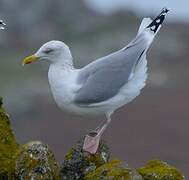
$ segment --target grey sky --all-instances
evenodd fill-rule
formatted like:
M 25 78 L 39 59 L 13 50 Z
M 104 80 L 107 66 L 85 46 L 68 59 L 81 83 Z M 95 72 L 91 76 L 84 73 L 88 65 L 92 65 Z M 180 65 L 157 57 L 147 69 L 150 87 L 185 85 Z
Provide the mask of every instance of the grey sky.
M 171 12 L 169 18 L 168 16 L 168 20 L 173 21 L 188 21 L 189 23 L 189 1 L 187 0 L 180 0 L 182 1 L 176 0 L 150 0 L 102 0 L 85 0 L 92 8 L 106 14 L 107 13 L 111 13 L 117 10 L 118 9 L 129 9 L 133 10 L 136 14 L 140 15 L 157 14 L 160 9 L 166 6 L 167 7 L 171 9 Z

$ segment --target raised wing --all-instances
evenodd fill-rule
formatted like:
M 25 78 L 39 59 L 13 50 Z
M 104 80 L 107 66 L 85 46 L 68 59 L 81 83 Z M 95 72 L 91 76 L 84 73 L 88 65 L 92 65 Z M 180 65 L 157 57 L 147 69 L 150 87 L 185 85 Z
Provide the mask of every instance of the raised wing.
M 109 99 L 115 96 L 124 85 L 131 79 L 137 65 L 142 59 L 146 58 L 146 52 L 154 38 L 156 34 L 159 30 L 164 19 L 165 19 L 165 15 L 168 11 L 167 9 L 163 9 L 161 13 L 152 21 L 152 20 L 148 18 L 144 18 L 139 29 L 138 33 L 136 37 L 128 46 L 121 50 L 107 56 L 99 59 L 88 65 L 82 69 L 79 73 L 78 80 L 78 84 L 82 87 L 76 92 L 74 101 L 78 104 L 83 105 L 88 105 L 100 103 Z
M 133 46 L 126 49 L 121 50 L 115 53 L 100 59 L 90 64 L 82 69 L 79 74 L 78 79 L 78 83 L 81 84 L 81 88 L 77 91 L 75 98 L 76 103 L 85 105 L 86 104 L 92 104 L 102 102 L 107 100 L 111 98 L 117 94 L 121 87 L 125 85 L 130 79 L 132 75 L 135 66 L 139 61 L 145 53 L 145 48 L 138 45 Z M 137 46 L 138 46 L 138 50 L 136 52 L 136 46 Z

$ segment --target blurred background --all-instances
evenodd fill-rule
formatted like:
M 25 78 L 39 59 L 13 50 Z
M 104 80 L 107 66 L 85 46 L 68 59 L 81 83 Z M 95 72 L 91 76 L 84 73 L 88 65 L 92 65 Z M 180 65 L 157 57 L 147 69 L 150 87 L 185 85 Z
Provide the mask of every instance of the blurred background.
M 76 68 L 82 67 L 97 58 L 108 54 L 123 47 L 135 36 L 140 23 L 143 17 L 155 17 L 164 6 L 168 6 L 172 10 L 163 27 L 156 38 L 148 53 L 149 65 L 149 76 L 146 87 L 142 91 L 141 95 L 132 102 L 113 115 L 113 120 L 110 126 L 105 133 L 104 136 L 110 147 L 114 157 L 120 158 L 133 167 L 138 167 L 145 164 L 146 160 L 157 158 L 164 160 L 173 165 L 179 168 L 187 175 L 189 175 L 189 143 L 188 139 L 189 135 L 189 108 L 188 104 L 189 96 L 189 48 L 188 44 L 189 40 L 189 0 L 184 0 L 180 1 L 174 0 L 163 1 L 147 0 L 143 1 L 133 0 L 41 0 L 26 1 L 24 0 L 0 0 L 0 19 L 3 19 L 7 24 L 7 29 L 0 32 L 0 96 L 3 96 L 5 105 L 11 117 L 14 131 L 17 138 L 20 143 L 25 143 L 30 140 L 40 140 L 50 145 L 51 147 L 60 163 L 65 154 L 75 142 L 89 131 L 93 129 L 100 123 L 102 119 L 93 119 L 71 116 L 63 112 L 56 106 L 49 89 L 47 77 L 48 64 L 42 63 L 36 63 L 22 68 L 21 63 L 23 58 L 33 53 L 44 43 L 52 39 L 61 40 L 71 47 Z

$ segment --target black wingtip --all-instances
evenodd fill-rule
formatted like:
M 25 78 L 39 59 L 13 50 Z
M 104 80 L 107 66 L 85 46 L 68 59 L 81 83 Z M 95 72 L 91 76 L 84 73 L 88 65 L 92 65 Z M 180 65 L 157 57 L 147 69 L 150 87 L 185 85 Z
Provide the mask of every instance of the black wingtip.
M 2 21 L 4 20 L 0 20 L 0 29 L 5 29 L 6 24 Z
M 149 23 L 151 24 L 146 28 L 150 28 L 150 30 L 154 32 L 155 33 L 156 33 L 159 27 L 163 22 L 165 19 L 166 14 L 170 11 L 169 9 L 165 7 L 166 8 L 163 8 L 159 15 L 151 22 L 153 23 Z
M 168 8 L 164 7 L 161 12 L 160 14 L 163 14 L 164 12 L 164 15 L 168 13 L 170 10 Z

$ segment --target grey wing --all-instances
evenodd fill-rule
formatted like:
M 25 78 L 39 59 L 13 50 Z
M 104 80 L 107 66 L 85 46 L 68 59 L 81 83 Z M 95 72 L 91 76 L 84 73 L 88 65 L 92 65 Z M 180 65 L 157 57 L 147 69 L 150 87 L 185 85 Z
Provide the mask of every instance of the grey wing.
M 81 70 L 78 77 L 78 83 L 82 87 L 76 92 L 75 97 L 75 103 L 83 105 L 98 103 L 105 101 L 115 96 L 124 85 L 131 79 L 133 74 L 138 71 L 136 69 L 140 68 L 139 62 L 143 62 L 140 60 L 145 60 L 146 56 L 146 52 L 152 42 L 154 38 L 161 26 L 160 26 L 165 18 L 165 14 L 169 11 L 165 8 L 158 17 L 153 21 L 148 18 L 143 19 L 137 35 L 135 39 L 125 48 L 117 52 L 105 57 L 95 61 L 82 69 Z M 143 68 L 144 72 L 146 71 L 146 68 Z M 154 30 L 153 25 L 155 28 Z
M 103 102 L 115 96 L 119 91 L 129 80 L 136 66 L 140 60 L 146 53 L 146 46 L 142 43 L 135 43 L 137 44 L 132 44 L 126 48 L 125 48 L 110 55 L 97 60 L 93 63 L 90 64 L 82 69 L 81 70 L 78 77 L 78 83 L 82 87 L 76 92 L 74 101 L 78 104 L 86 105 Z
M 128 82 L 130 77 L 133 72 L 133 68 L 139 60 L 140 57 L 141 59 L 141 54 L 138 54 L 133 60 L 132 58 L 128 59 L 127 58 L 123 52 L 119 52 L 119 54 L 113 55 L 110 60 L 108 59 L 104 59 L 104 63 L 106 64 L 96 63 L 90 67 L 85 69 L 85 67 L 80 73 L 78 79 L 78 83 L 82 84 L 81 88 L 76 92 L 75 101 L 76 102 L 74 103 L 86 105 L 84 104 L 90 104 L 99 103 L 107 100 L 113 97 L 118 93 L 122 86 L 123 86 Z

